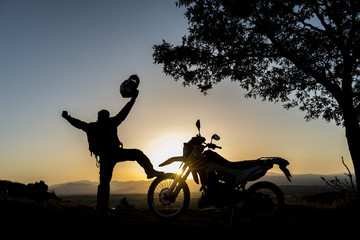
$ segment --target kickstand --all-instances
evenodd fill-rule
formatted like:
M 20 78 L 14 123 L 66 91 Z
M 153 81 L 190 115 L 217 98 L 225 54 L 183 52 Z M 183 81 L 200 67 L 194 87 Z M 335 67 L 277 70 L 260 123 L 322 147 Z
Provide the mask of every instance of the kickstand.
M 228 227 L 232 227 L 232 224 L 235 211 L 235 207 L 233 207 L 231 212 L 230 221 Z

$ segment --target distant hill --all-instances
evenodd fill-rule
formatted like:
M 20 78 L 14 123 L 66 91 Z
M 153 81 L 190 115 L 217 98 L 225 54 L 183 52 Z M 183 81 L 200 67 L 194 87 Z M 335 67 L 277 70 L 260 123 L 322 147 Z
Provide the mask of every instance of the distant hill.
M 283 174 L 273 173 L 268 173 L 267 175 L 260 179 L 260 180 L 273 182 L 274 183 L 280 186 L 287 185 L 309 186 L 316 185 L 325 185 L 325 182 L 320 178 L 323 177 L 328 180 L 333 179 L 335 175 L 341 179 L 342 179 L 347 176 L 343 174 L 331 174 L 327 175 L 319 174 L 292 174 L 291 182 L 287 181 Z
M 288 182 L 283 174 L 272 173 L 268 173 L 265 177 L 261 178 L 260 181 L 269 181 L 274 183 L 280 186 L 324 186 L 325 184 L 320 177 L 323 177 L 328 180 L 333 179 L 334 176 L 337 176 L 342 179 L 346 177 L 344 174 L 332 174 L 328 175 L 312 174 L 293 174 L 292 182 Z M 85 180 L 82 181 L 70 182 L 59 184 L 49 186 L 49 191 L 54 191 L 57 196 L 82 195 L 92 195 L 97 193 L 98 182 L 93 182 Z M 111 194 L 146 194 L 152 180 L 142 181 L 112 181 L 110 186 Z M 196 184 L 193 180 L 188 180 L 187 182 L 192 192 L 196 192 L 199 190 L 200 186 Z

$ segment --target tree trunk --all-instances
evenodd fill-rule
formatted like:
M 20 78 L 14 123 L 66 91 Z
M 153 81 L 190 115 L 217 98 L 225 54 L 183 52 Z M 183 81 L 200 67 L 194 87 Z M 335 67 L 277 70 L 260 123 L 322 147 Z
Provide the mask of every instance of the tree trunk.
M 354 167 L 356 180 L 356 185 L 357 191 L 360 195 L 360 143 L 360 136 L 358 135 L 357 137 L 353 136 L 348 136 L 351 135 L 347 132 L 352 130 L 346 130 L 347 134 L 347 140 L 350 153 Z
M 360 128 L 359 123 L 358 123 L 356 114 L 352 114 L 345 111 L 344 112 L 344 122 L 347 141 L 355 172 L 356 182 L 356 186 L 358 195 L 360 196 Z

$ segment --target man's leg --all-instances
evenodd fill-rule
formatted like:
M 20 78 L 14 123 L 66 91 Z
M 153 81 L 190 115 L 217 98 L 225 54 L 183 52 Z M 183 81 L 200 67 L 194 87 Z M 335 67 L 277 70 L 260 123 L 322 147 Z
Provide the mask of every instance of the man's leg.
M 118 156 L 118 161 L 124 161 L 128 160 L 137 161 L 138 164 L 144 169 L 146 174 L 148 178 L 152 178 L 159 175 L 163 173 L 164 172 L 159 172 L 154 169 L 149 159 L 141 150 L 135 149 L 119 149 Z
M 110 189 L 110 183 L 114 166 L 114 164 L 104 163 L 100 164 L 100 184 L 98 185 L 97 198 L 97 210 L 98 210 L 100 214 L 107 214 L 108 212 L 109 199 Z

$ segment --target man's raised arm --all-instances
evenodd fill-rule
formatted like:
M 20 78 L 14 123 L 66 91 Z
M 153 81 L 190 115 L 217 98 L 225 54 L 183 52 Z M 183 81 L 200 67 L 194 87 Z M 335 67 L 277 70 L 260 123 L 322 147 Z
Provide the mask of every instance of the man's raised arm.
M 63 111 L 62 113 L 62 117 L 66 119 L 71 125 L 79 129 L 81 129 L 85 131 L 88 125 L 89 124 L 78 119 L 74 118 L 69 115 L 67 111 Z
M 113 117 L 114 120 L 116 125 L 120 125 L 122 121 L 124 121 L 128 115 L 132 108 L 138 95 L 139 91 L 137 90 L 136 94 L 132 97 L 130 101 L 127 103 L 117 115 Z

